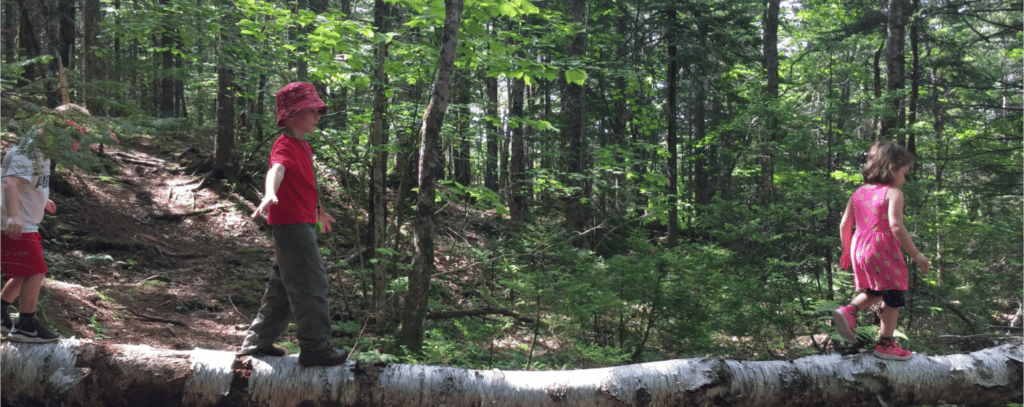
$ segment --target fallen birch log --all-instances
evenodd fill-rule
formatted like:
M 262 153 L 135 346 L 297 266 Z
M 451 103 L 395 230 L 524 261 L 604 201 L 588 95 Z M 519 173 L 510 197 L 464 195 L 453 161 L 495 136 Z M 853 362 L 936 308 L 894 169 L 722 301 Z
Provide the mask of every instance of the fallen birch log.
M 1022 350 L 1020 344 L 1003 345 L 967 354 L 939 356 L 916 355 L 907 362 L 881 360 L 867 353 L 849 356 L 819 355 L 788 361 L 736 361 L 713 358 L 683 359 L 605 368 L 565 371 L 508 371 L 408 365 L 377 365 L 350 361 L 341 366 L 306 368 L 299 366 L 296 357 L 236 357 L 232 352 L 204 350 L 174 351 L 124 345 L 105 345 L 71 339 L 48 344 L 25 344 L 6 341 L 0 346 L 2 399 L 4 405 L 78 406 L 263 406 L 286 407 L 311 406 L 495 406 L 818 406 L 1003 405 L 1022 402 Z

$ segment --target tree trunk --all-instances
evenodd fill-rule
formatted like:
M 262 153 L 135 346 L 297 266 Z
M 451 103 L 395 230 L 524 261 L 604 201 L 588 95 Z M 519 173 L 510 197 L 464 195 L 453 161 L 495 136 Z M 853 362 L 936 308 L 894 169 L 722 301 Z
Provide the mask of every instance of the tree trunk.
M 234 154 L 235 144 L 234 140 L 235 134 L 234 122 L 235 114 L 234 102 L 235 98 L 234 83 L 234 71 L 226 65 L 226 57 L 218 68 L 218 85 L 215 114 L 216 138 L 212 169 L 210 176 L 217 179 L 222 179 L 234 177 L 236 173 Z
M 373 257 L 378 259 L 380 255 L 379 250 L 386 248 L 387 208 L 386 197 L 387 153 L 385 146 L 387 139 L 386 96 L 385 92 L 388 82 L 388 76 L 384 69 L 384 65 L 388 57 L 388 41 L 377 42 L 375 53 L 376 61 L 375 68 L 373 115 L 370 138 L 371 164 L 371 174 L 370 219 L 372 227 Z M 385 318 L 386 302 L 386 293 L 389 283 L 386 274 L 386 262 L 377 261 L 372 264 L 373 272 L 373 312 L 376 319 L 381 322 Z M 386 32 L 390 30 L 389 6 L 382 0 L 375 0 L 374 5 L 374 17 L 376 29 L 380 32 Z
M 59 70 L 68 67 L 68 62 L 64 52 L 68 47 L 65 43 L 64 33 L 65 15 L 68 5 L 64 0 L 43 0 L 42 5 L 45 26 L 44 33 L 44 48 L 46 54 L 54 57 L 47 66 L 45 77 L 57 78 Z M 61 85 L 52 80 L 44 83 L 47 107 L 54 108 L 61 104 Z
M 900 115 L 902 103 L 902 98 L 896 96 L 896 92 L 904 87 L 904 68 L 905 58 L 903 54 L 905 41 L 904 36 L 905 30 L 902 15 L 902 6 L 903 0 L 888 0 L 887 38 L 886 45 L 886 89 L 889 95 L 893 97 L 892 104 L 892 109 L 887 116 L 883 117 L 879 125 L 878 134 L 879 139 L 886 138 L 890 130 L 901 126 Z M 901 140 L 901 144 L 905 144 L 905 140 Z
M 77 1 L 73 0 L 60 0 L 58 11 L 59 9 L 60 38 L 59 53 L 65 69 L 75 69 L 75 49 L 77 37 L 76 19 L 77 11 Z
M 112 54 L 106 59 L 111 61 L 113 66 L 117 65 L 123 60 L 122 49 L 122 40 L 120 35 L 113 35 Z M 113 23 L 116 25 L 121 23 L 121 15 L 120 11 L 121 7 L 121 0 L 113 0 L 112 5 L 114 11 L 113 13 Z M 113 81 L 117 82 L 121 81 L 122 75 L 122 69 L 114 69 L 109 76 Z
M 717 139 L 717 149 L 721 152 L 717 161 L 717 189 L 721 198 L 725 200 L 731 199 L 733 169 L 736 164 L 736 156 L 727 153 L 732 150 L 734 133 L 729 130 L 724 130 L 719 133 Z M 711 99 L 712 112 L 722 112 L 726 110 L 727 106 L 723 106 L 722 97 L 716 96 Z
M 348 98 L 349 94 L 349 87 L 341 87 L 339 90 L 339 95 L 337 99 L 337 107 L 334 109 L 337 113 L 336 117 L 331 120 L 338 125 L 331 127 L 336 127 L 340 130 L 345 131 L 348 127 L 348 106 L 349 102 Z M 340 11 L 346 15 L 351 15 L 352 11 L 352 0 L 342 0 L 340 4 Z M 358 138 L 355 138 L 356 142 L 352 144 L 354 145 L 358 144 Z
M 98 93 L 99 83 L 105 79 L 105 71 L 102 58 L 95 54 L 102 50 L 98 39 L 101 32 L 100 24 L 103 17 L 100 0 L 85 0 L 83 10 L 83 44 L 84 78 L 90 89 L 86 94 L 85 103 L 86 107 L 94 115 L 102 115 L 102 95 Z
M 273 406 L 277 407 L 320 406 L 412 407 L 425 406 L 589 406 L 831 406 L 838 407 L 936 405 L 1004 405 L 1023 401 L 1022 356 L 1020 344 L 1009 344 L 960 355 L 930 356 L 915 355 L 910 361 L 886 361 L 865 353 L 850 356 L 816 355 L 789 361 L 736 361 L 713 358 L 685 359 L 572 371 L 508 371 L 413 365 L 382 365 L 350 361 L 342 366 L 305 368 L 297 363 L 297 357 L 237 357 L 231 352 L 204 350 L 172 351 L 125 345 L 102 345 L 73 339 L 46 344 L 3 343 L 0 347 L 2 399 L 5 405 L 145 406 L 149 407 L 178 406 Z
M 695 195 L 693 201 L 697 204 L 695 210 L 697 217 L 701 214 L 701 207 L 710 203 L 714 195 L 713 170 L 711 160 L 713 153 L 713 145 L 706 141 L 708 122 L 707 96 L 706 87 L 703 79 L 697 78 L 694 81 L 695 93 L 694 97 L 693 138 L 692 146 L 695 155 L 693 188 Z
M 666 111 L 667 131 L 666 141 L 668 150 L 667 181 L 668 210 L 667 217 L 667 245 L 670 250 L 678 245 L 678 164 L 677 105 L 676 98 L 677 94 L 676 79 L 678 71 L 677 60 L 677 48 L 674 23 L 676 19 L 676 12 L 674 8 L 666 11 L 669 26 L 668 39 L 668 64 L 666 85 L 667 91 Z
M 17 45 L 18 23 L 21 15 L 20 8 L 17 1 L 13 0 L 2 0 L 3 13 L 2 20 L 2 27 L 0 27 L 0 37 L 2 37 L 2 50 L 3 62 L 9 64 L 14 63 L 17 57 Z
M 289 33 L 293 36 L 292 41 L 297 44 L 295 55 L 296 55 L 296 77 L 298 81 L 305 82 L 309 82 L 308 71 L 308 62 L 306 58 L 308 54 L 308 48 L 306 45 L 311 28 L 309 24 L 304 24 L 294 29 Z M 309 9 L 309 4 L 308 0 L 295 0 L 295 12 L 301 12 Z
M 765 16 L 765 25 L 763 39 L 763 50 L 765 58 L 766 77 L 766 94 L 770 100 L 777 101 L 779 97 L 779 76 L 778 33 L 780 0 L 768 0 Z M 776 135 L 778 119 L 765 124 L 765 135 L 761 145 L 760 153 L 761 167 L 761 182 L 759 188 L 759 203 L 763 206 L 767 206 L 772 202 L 774 194 L 774 172 L 773 151 Z
M 487 117 L 485 126 L 487 130 L 484 185 L 484 186 L 492 191 L 499 192 L 497 173 L 500 140 L 499 125 L 498 125 L 500 118 L 498 114 L 498 83 L 496 77 L 488 77 L 484 79 L 487 95 L 486 113 Z
M 174 93 L 174 112 L 175 117 L 183 118 L 187 118 L 188 105 L 186 104 L 185 93 L 185 81 L 179 77 L 175 79 L 173 83 Z M 184 71 L 184 63 L 182 54 L 174 55 L 174 62 L 175 70 L 178 72 Z
M 499 194 L 510 209 L 512 205 L 511 193 L 511 147 L 512 143 L 511 128 L 511 121 L 507 121 L 506 125 L 500 127 L 501 132 L 499 154 L 499 169 L 498 188 Z M 508 96 L 511 96 L 512 87 L 510 81 L 506 81 L 506 87 L 509 91 Z M 508 97 L 510 101 L 514 99 Z
M 586 134 L 586 86 L 564 80 L 565 86 L 563 92 L 567 127 L 564 131 L 565 157 L 566 184 L 569 188 L 565 198 L 565 228 L 574 235 L 585 231 L 588 220 L 582 201 L 585 196 L 586 184 L 585 178 L 586 156 L 585 142 Z M 587 48 L 588 33 L 586 29 L 579 29 L 569 45 L 566 57 L 570 59 L 584 59 Z M 588 0 L 572 0 L 568 10 L 573 23 L 585 27 L 588 20 Z M 573 246 L 582 247 L 586 240 L 573 239 Z
M 237 90 L 235 80 L 235 72 L 232 65 L 233 58 L 231 47 L 224 46 L 237 37 L 232 31 L 234 24 L 224 24 L 218 35 L 219 44 L 216 48 L 217 64 L 217 91 L 215 99 L 215 140 L 214 153 L 211 157 L 208 176 L 217 179 L 228 179 L 233 178 L 237 175 L 238 169 L 235 154 L 235 122 L 236 114 L 235 107 Z M 229 13 L 221 17 L 225 23 L 229 23 L 235 21 L 234 15 Z M 177 96 L 176 86 L 173 80 L 171 90 L 173 96 Z M 171 114 L 177 114 L 180 110 L 174 107 L 172 103 Z M 172 97 L 171 102 L 180 98 Z M 163 91 L 169 90 L 165 87 Z
M 44 29 L 45 21 L 41 16 L 43 15 L 41 2 L 30 0 L 19 0 L 17 9 L 20 10 L 20 21 L 18 35 L 18 47 L 24 54 L 21 56 L 25 59 L 36 58 L 42 54 L 42 45 L 40 42 L 40 32 Z M 26 83 L 45 76 L 45 70 L 41 64 L 37 64 L 33 66 L 26 66 L 22 76 Z M 24 83 L 19 83 L 19 85 L 24 85 Z
M 528 213 L 526 189 L 527 180 L 526 167 L 526 150 L 524 132 L 525 125 L 520 122 L 511 123 L 511 120 L 522 119 L 524 111 L 523 109 L 525 88 L 525 82 L 521 77 L 512 79 L 509 114 L 511 133 L 510 184 L 509 188 L 511 196 L 510 211 L 510 216 L 513 221 L 524 221 Z M 524 57 L 521 50 L 519 57 Z
M 457 77 L 459 84 L 455 89 L 455 98 L 457 119 L 455 136 L 452 141 L 453 151 L 453 157 L 454 181 L 467 188 L 471 185 L 471 154 L 473 137 L 469 134 L 471 119 L 470 105 L 472 101 L 469 80 L 470 76 L 463 71 Z
M 916 16 L 911 23 L 910 33 L 911 51 L 912 56 L 911 89 L 908 102 L 909 112 L 907 123 L 907 128 L 912 129 L 917 121 L 917 113 L 920 89 L 921 73 L 921 69 L 919 57 L 919 20 Z M 917 152 L 916 139 L 915 133 L 911 131 L 907 136 L 908 138 L 906 147 L 911 154 L 916 156 Z M 920 0 L 914 0 L 910 14 L 915 15 L 920 8 Z M 913 175 L 916 180 L 916 170 Z
M 160 33 L 160 41 L 161 47 L 165 49 L 160 52 L 162 77 L 160 82 L 159 95 L 159 107 L 160 117 L 174 117 L 176 113 L 174 106 L 174 77 L 171 72 L 174 68 L 174 61 L 173 54 L 171 49 L 176 46 L 176 40 L 174 34 L 175 28 L 170 24 L 163 26 L 163 32 Z M 168 4 L 168 0 L 160 0 L 163 9 L 166 11 Z
M 442 125 L 450 99 L 451 86 L 462 18 L 463 6 L 462 0 L 445 0 L 446 13 L 432 95 L 422 121 L 418 181 L 417 214 L 414 222 L 415 238 L 415 252 L 412 266 L 409 271 L 408 284 L 401 330 L 397 336 L 398 343 L 415 353 L 421 349 L 424 333 L 424 321 L 426 317 L 430 277 L 435 272 L 433 235 L 434 231 L 433 217 L 435 194 L 435 185 L 439 166 L 437 149 Z

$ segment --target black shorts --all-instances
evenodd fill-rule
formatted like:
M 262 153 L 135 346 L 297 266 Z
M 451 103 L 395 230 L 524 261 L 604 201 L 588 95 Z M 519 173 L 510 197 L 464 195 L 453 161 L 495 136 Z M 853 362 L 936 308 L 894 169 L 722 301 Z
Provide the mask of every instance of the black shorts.
M 884 304 L 892 308 L 901 308 L 905 307 L 905 299 L 903 290 L 883 290 L 881 291 L 866 289 L 865 292 L 870 295 L 875 296 L 882 296 Z

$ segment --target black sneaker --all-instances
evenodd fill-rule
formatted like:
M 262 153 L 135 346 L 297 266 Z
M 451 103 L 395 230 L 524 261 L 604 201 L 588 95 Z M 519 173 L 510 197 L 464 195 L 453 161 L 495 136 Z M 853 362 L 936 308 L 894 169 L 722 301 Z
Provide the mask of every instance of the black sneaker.
M 18 342 L 41 343 L 53 342 L 60 339 L 60 335 L 48 329 L 41 324 L 34 315 L 30 318 L 20 318 L 13 328 L 8 336 L 9 340 Z
M 318 351 L 314 351 L 304 350 L 299 353 L 299 363 L 303 366 L 307 367 L 318 366 L 334 366 L 342 364 L 346 361 L 349 353 L 347 350 L 340 350 L 335 348 L 330 344 L 325 348 Z

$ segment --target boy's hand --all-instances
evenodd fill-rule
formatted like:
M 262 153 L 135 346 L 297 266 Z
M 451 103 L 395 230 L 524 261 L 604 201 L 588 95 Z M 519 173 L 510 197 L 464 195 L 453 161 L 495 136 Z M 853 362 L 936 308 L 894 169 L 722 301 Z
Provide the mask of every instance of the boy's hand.
M 336 220 L 324 211 L 319 212 L 318 220 L 321 224 L 321 232 L 324 233 L 332 231 L 331 224 Z
M 57 209 L 55 203 L 51 200 L 48 199 L 45 205 L 45 209 L 48 213 L 53 214 L 55 214 Z
M 4 226 L 3 233 L 12 239 L 20 237 L 22 233 L 24 227 L 22 222 L 19 216 L 13 216 L 8 218 L 7 222 Z
M 268 209 L 269 206 L 278 204 L 278 199 L 275 194 L 270 194 L 265 196 L 255 211 L 251 214 L 251 218 L 256 219 L 260 213 Z

